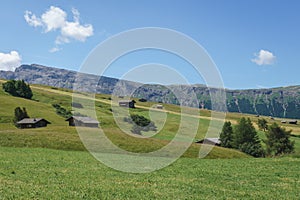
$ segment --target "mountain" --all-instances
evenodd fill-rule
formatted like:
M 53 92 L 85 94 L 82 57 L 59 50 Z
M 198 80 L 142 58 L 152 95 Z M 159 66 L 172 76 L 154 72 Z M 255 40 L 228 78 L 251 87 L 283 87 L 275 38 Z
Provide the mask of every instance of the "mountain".
M 7 71 L 0 71 L 0 78 L 5 79 L 23 79 L 27 82 L 33 84 L 41 84 L 56 87 L 72 89 L 76 87 L 76 90 L 94 92 L 108 94 L 125 94 L 132 93 L 132 96 L 158 102 L 177 104 L 181 101 L 183 105 L 199 106 L 208 109 L 212 108 L 210 93 L 217 93 L 218 89 L 210 89 L 203 85 L 174 85 L 166 86 L 151 84 L 144 84 L 102 76 L 101 77 L 89 74 L 80 73 L 73 71 L 34 64 L 31 65 L 22 65 L 13 72 Z M 277 117 L 288 118 L 293 118 L 300 119 L 300 86 L 291 86 L 289 87 L 284 87 L 265 89 L 233 90 L 226 90 L 227 104 L 227 108 L 229 112 L 236 112 L 254 114 Z M 178 100 L 174 94 L 177 91 L 184 91 L 184 99 Z M 190 96 L 193 91 L 196 95 L 199 102 L 190 102 Z M 75 84 L 75 82 L 80 82 L 80 84 Z
M 90 89 L 97 85 L 97 92 L 105 94 L 111 94 L 116 84 L 119 83 L 125 84 L 126 87 L 131 88 L 137 83 L 128 81 L 124 81 L 113 78 L 102 76 L 99 80 L 99 76 L 94 75 L 90 74 L 86 74 L 80 73 L 73 71 L 51 67 L 44 66 L 36 64 L 32 64 L 30 65 L 21 65 L 20 67 L 16 68 L 15 72 L 7 71 L 0 71 L 0 78 L 7 79 L 7 80 L 14 79 L 22 79 L 31 84 L 39 84 L 51 86 L 61 88 L 73 89 L 75 81 L 80 81 L 80 85 L 77 85 L 77 89 L 83 91 L 94 92 Z
M 232 90 L 226 90 L 227 106 L 227 110 L 230 112 L 235 112 L 252 114 L 261 115 L 284 118 L 293 118 L 300 119 L 300 86 L 291 86 L 289 87 L 284 87 L 265 89 Z M 154 101 L 160 101 L 174 104 L 178 104 L 177 100 L 170 89 L 165 88 L 151 85 L 146 85 L 136 91 L 134 96 L 147 99 Z M 193 91 L 197 96 L 200 106 L 208 109 L 212 108 L 210 93 L 217 92 L 212 89 L 209 90 L 207 87 L 201 86 L 169 86 L 169 88 L 184 87 L 189 93 Z

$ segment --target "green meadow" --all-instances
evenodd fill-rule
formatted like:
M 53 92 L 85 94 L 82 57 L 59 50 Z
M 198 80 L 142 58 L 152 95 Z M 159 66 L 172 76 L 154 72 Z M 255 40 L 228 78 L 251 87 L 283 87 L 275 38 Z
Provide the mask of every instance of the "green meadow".
M 288 129 L 292 129 L 295 143 L 295 153 L 279 158 L 253 158 L 236 150 L 214 147 L 205 159 L 198 159 L 200 144 L 193 143 L 179 159 L 168 167 L 151 173 L 143 174 L 126 173 L 117 171 L 106 166 L 94 158 L 86 149 L 74 127 L 69 127 L 65 119 L 57 114 L 52 104 L 58 104 L 67 109 L 71 109 L 72 91 L 52 87 L 37 85 L 31 86 L 34 94 L 32 101 L 11 96 L 3 92 L 1 84 L 0 85 L 0 199 L 239 199 L 243 198 L 254 199 L 298 199 L 300 195 L 300 175 L 299 171 L 300 157 L 300 128 L 296 125 L 283 124 Z M 145 138 L 123 133 L 116 123 L 112 111 L 110 96 L 98 94 L 94 104 L 97 117 L 106 136 L 116 145 L 125 150 L 138 153 L 155 151 L 165 146 L 174 138 L 179 127 L 180 119 L 180 108 L 175 105 L 164 105 L 164 111 L 155 110 L 150 108 L 156 103 L 150 102 L 137 102 L 137 108 L 130 109 L 130 113 L 148 117 L 156 114 L 165 117 L 159 133 L 149 132 L 142 133 Z M 51 122 L 47 127 L 34 129 L 16 129 L 12 122 L 14 111 L 17 106 L 26 107 L 29 117 L 44 118 Z M 194 141 L 204 138 L 210 123 L 211 112 L 207 110 L 201 110 L 198 116 L 186 116 L 192 120 L 199 119 L 196 135 Z M 257 116 L 234 113 L 227 113 L 226 118 L 234 124 L 243 116 L 250 117 L 256 127 Z M 88 114 L 91 108 L 74 110 L 83 114 Z M 78 94 L 80 99 L 90 101 L 87 94 Z M 131 125 L 119 120 L 126 129 L 130 130 Z M 265 117 L 269 123 L 276 122 L 280 123 L 281 119 L 273 120 Z M 263 132 L 259 131 L 260 139 L 265 137 Z M 182 127 L 188 132 L 190 127 Z
M 205 159 L 181 158 L 170 166 L 155 172 L 144 174 L 137 174 L 120 172 L 109 168 L 93 158 L 89 153 L 82 151 L 66 151 L 41 148 L 22 148 L 0 147 L 0 189 L 1 199 L 298 199 L 300 194 L 300 177 L 299 170 L 300 160 L 295 158 L 253 159 L 249 158 L 237 159 Z

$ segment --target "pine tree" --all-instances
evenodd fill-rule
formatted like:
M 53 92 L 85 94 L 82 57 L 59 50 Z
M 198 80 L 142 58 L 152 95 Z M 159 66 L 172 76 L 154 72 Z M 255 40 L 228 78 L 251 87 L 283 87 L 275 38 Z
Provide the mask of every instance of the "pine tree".
M 260 157 L 264 155 L 263 149 L 262 149 L 259 138 L 255 129 L 250 119 L 249 118 L 247 119 L 243 117 L 235 128 L 234 131 L 234 137 L 233 144 L 234 148 L 238 149 L 241 151 L 251 155 L 255 157 Z
M 291 130 L 287 131 L 285 128 L 281 127 L 276 123 L 273 123 L 269 128 L 266 134 L 267 139 L 264 141 L 266 144 L 266 150 L 267 154 L 272 156 L 276 156 L 284 154 L 291 153 L 294 151 L 294 141 L 290 141 Z
M 4 91 L 12 95 L 13 96 L 17 96 L 16 91 L 15 85 L 16 81 L 15 80 L 11 80 L 9 81 L 8 81 L 2 85 Z
M 15 116 L 13 121 L 15 125 L 16 126 L 17 126 L 17 122 L 25 118 L 29 118 L 29 116 L 26 110 L 27 109 L 23 107 L 23 109 L 19 108 L 21 107 L 16 107 L 18 108 L 15 108 L 14 112 L 14 116 Z
M 233 130 L 231 124 L 231 122 L 229 121 L 227 122 L 225 122 L 223 126 L 222 131 L 220 135 L 221 146 L 224 147 L 228 148 L 232 148 L 233 146 Z
M 267 122 L 263 117 L 262 119 L 258 119 L 258 126 L 260 130 L 266 131 L 268 128 Z

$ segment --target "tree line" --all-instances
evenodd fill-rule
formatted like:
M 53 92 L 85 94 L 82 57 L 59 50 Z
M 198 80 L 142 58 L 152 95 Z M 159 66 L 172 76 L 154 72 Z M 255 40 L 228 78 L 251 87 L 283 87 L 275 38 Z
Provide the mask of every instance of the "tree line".
M 284 127 L 280 127 L 276 122 L 269 126 L 268 127 L 266 119 L 258 119 L 258 125 L 259 129 L 264 131 L 267 138 L 261 141 L 265 143 L 265 150 L 262 146 L 256 130 L 253 125 L 250 119 L 248 117 L 247 119 L 243 117 L 235 127 L 232 127 L 232 123 L 228 121 L 224 123 L 220 136 L 221 145 L 222 147 L 238 149 L 239 150 L 255 157 L 273 156 L 277 156 L 294 152 L 294 141 L 290 141 L 291 131 L 287 131 Z

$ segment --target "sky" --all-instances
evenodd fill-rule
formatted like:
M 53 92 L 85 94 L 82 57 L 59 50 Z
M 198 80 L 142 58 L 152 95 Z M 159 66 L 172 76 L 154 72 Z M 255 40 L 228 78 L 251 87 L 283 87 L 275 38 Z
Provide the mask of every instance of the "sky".
M 202 46 L 213 61 L 219 71 L 226 88 L 234 89 L 265 88 L 294 85 L 300 85 L 299 75 L 300 71 L 300 1 L 294 0 L 242 0 L 190 0 L 186 1 L 180 0 L 126 0 L 122 1 L 116 0 L 90 0 L 85 1 L 79 0 L 42 1 L 28 0 L 21 1 L 13 0 L 8 1 L 2 0 L 0 10 L 0 70 L 13 70 L 21 64 L 37 64 L 79 71 L 93 50 L 103 42 L 115 35 L 133 29 L 148 27 L 157 27 L 177 31 L 189 37 Z M 205 78 L 198 73 L 189 62 L 171 53 L 155 49 L 146 49 L 128 53 L 115 60 L 102 75 L 119 78 L 123 78 L 135 81 L 146 82 L 159 82 L 163 84 L 179 84 L 187 82 L 191 84 L 205 84 Z M 161 71 L 156 66 L 162 66 Z M 151 69 L 151 63 L 155 65 Z

